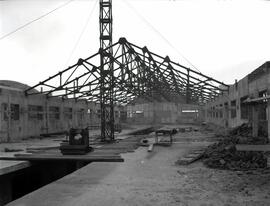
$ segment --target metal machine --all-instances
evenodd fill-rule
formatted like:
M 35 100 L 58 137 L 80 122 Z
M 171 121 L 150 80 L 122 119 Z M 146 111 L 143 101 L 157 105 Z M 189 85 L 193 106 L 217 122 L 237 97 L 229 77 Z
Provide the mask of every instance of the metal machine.
M 85 129 L 75 129 L 71 128 L 68 134 L 68 141 L 66 142 L 61 143 L 60 149 L 62 154 L 66 155 L 71 154 L 85 154 L 93 150 L 93 148 L 89 146 L 89 133 L 87 128 Z

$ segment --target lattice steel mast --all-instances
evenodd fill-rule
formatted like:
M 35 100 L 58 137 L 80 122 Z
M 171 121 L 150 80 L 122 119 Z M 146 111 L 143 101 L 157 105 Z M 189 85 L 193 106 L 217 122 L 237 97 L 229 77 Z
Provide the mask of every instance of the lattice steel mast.
M 100 75 L 101 75 L 100 82 L 100 95 L 101 117 L 101 141 L 114 141 L 114 104 L 113 100 L 114 84 L 113 58 L 112 37 L 112 0 L 100 0 L 100 15 L 99 19 L 100 27 Z M 106 62 L 111 62 L 108 64 L 103 64 Z M 110 49 L 105 49 L 108 48 Z

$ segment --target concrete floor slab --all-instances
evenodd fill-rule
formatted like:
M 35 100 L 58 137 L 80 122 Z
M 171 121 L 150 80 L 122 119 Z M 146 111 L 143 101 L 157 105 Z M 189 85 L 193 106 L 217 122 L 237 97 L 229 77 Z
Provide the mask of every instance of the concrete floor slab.
M 68 206 L 79 205 L 129 205 L 129 201 L 131 201 L 135 198 L 138 205 L 147 205 L 144 203 L 154 201 L 154 197 L 150 197 L 153 191 L 157 190 L 163 185 L 170 186 L 173 182 L 173 177 L 176 173 L 176 169 L 173 165 L 178 156 L 185 152 L 184 148 L 179 154 L 180 145 L 174 145 L 173 151 L 166 147 L 155 148 L 153 152 L 149 154 L 145 148 L 140 148 L 134 153 L 123 154 L 125 161 L 124 163 L 92 163 L 71 174 L 28 195 L 9 204 L 10 205 L 24 205 L 31 206 L 37 205 L 46 206 L 51 205 L 58 206 L 63 205 Z M 145 196 L 141 194 L 145 190 L 146 194 L 150 196 Z M 164 205 L 166 201 L 165 198 L 163 201 Z M 175 170 L 171 170 L 172 165 Z M 40 202 L 40 198 L 45 201 Z
M 6 174 L 22 169 L 29 167 L 31 164 L 30 162 L 26 161 L 12 161 L 0 160 L 0 176 Z
M 92 163 L 80 169 L 75 172 L 60 179 L 25 196 L 8 204 L 10 206 L 75 206 L 136 206 L 148 206 L 152 205 L 161 206 L 167 205 L 178 206 L 219 205 L 224 206 L 255 205 L 260 206 L 265 205 L 269 205 L 270 199 L 270 174 L 256 175 L 241 174 L 231 171 L 224 171 L 206 168 L 199 162 L 194 163 L 188 166 L 180 166 L 175 164 L 175 162 L 189 152 L 206 146 L 212 143 L 204 141 L 200 142 L 193 142 L 191 138 L 196 139 L 190 134 L 190 140 L 182 144 L 174 144 L 170 147 L 165 147 L 159 146 L 155 147 L 151 153 L 147 152 L 147 147 L 140 147 L 133 153 L 128 153 L 121 155 L 125 159 L 125 163 Z M 182 134 L 176 134 L 176 140 L 180 139 Z

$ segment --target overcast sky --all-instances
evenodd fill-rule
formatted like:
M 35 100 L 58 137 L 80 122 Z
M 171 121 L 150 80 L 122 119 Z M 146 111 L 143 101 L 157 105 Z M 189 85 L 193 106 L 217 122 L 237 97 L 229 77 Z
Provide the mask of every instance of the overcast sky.
M 163 56 L 169 55 L 172 60 L 188 67 L 193 67 L 184 59 L 187 58 L 201 72 L 226 83 L 233 83 L 235 79 L 240 79 L 269 59 L 270 37 L 270 2 L 255 0 L 218 0 L 214 1 L 200 0 L 113 0 L 113 38 L 116 42 L 122 35 L 129 41 L 140 46 L 146 46 L 152 51 Z M 13 80 L 32 85 L 54 74 L 77 61 L 78 58 L 85 58 L 97 52 L 99 47 L 99 31 L 98 16 L 99 10 L 97 0 L 75 0 L 60 9 L 14 33 L 0 40 L 0 79 Z M 0 38 L 8 33 L 65 3 L 69 0 L 5 0 L 0 2 Z M 81 34 L 80 40 L 75 50 L 73 50 Z M 89 20 L 87 26 L 82 34 L 83 29 L 86 24 L 88 18 Z

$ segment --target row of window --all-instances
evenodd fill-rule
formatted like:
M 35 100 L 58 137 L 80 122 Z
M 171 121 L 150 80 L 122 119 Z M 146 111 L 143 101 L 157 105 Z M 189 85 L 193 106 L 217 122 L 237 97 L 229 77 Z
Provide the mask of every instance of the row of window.
M 2 113 L 3 115 L 3 119 L 7 121 L 8 119 L 9 114 L 11 116 L 9 117 L 13 120 L 19 120 L 20 114 L 20 109 L 19 104 L 10 104 L 10 114 L 8 111 L 8 104 L 6 103 L 2 103 L 1 108 Z
M 1 108 L 2 116 L 3 120 L 7 121 L 10 114 L 10 119 L 13 120 L 19 120 L 20 118 L 20 105 L 18 104 L 10 104 L 10 109 L 8 108 L 8 104 L 6 103 L 2 103 Z M 28 105 L 28 119 L 31 120 L 43 120 L 44 118 L 45 113 L 44 111 L 44 107 L 39 105 Z M 48 118 L 51 119 L 59 120 L 60 118 L 60 108 L 55 106 L 50 106 L 48 109 Z M 65 119 L 72 119 L 72 108 L 68 107 L 64 107 L 63 114 Z M 80 111 L 83 115 L 84 109 L 81 109 Z
M 210 111 L 208 111 L 208 117 L 217 118 L 223 118 L 224 114 L 222 113 L 224 112 L 223 108 L 226 108 L 224 109 L 228 110 L 228 102 L 226 102 L 223 104 L 217 105 L 210 108 Z M 236 116 L 236 100 L 234 100 L 230 102 L 230 116 L 231 118 L 235 118 Z
M 240 114 L 241 119 L 249 119 L 252 115 L 252 110 L 251 106 L 245 103 L 245 100 L 247 100 L 248 96 L 245 96 L 240 98 Z M 226 102 L 223 104 L 217 105 L 210 108 L 210 111 L 208 111 L 208 117 L 217 118 L 223 118 L 223 112 L 224 112 L 223 108 L 225 108 L 225 112 L 227 111 L 228 107 L 228 102 Z M 230 117 L 235 119 L 237 110 L 239 107 L 237 107 L 236 100 L 234 100 L 230 102 Z M 259 119 L 262 120 L 266 120 L 266 104 L 259 104 L 261 105 L 257 106 L 259 109 Z M 259 97 L 263 97 L 267 95 L 267 93 L 264 89 L 264 91 L 259 92 Z
M 3 115 L 3 120 L 7 121 L 8 119 L 9 114 L 10 116 L 11 120 L 19 120 L 20 118 L 20 105 L 18 104 L 10 104 L 10 113 L 9 113 L 8 104 L 6 103 L 2 103 L 2 107 L 1 110 Z M 28 105 L 28 119 L 31 120 L 43 120 L 45 112 L 44 111 L 44 107 L 39 105 Z M 60 108 L 55 106 L 50 106 L 48 109 L 49 113 L 48 114 L 49 119 L 53 119 L 58 120 L 60 119 Z M 67 119 L 72 120 L 72 115 L 73 109 L 70 107 L 64 107 L 63 111 L 64 119 Z M 124 116 L 123 112 L 120 113 L 120 111 L 115 111 L 115 117 L 119 119 L 121 115 Z M 79 113 L 80 113 L 82 116 L 85 111 L 84 109 L 80 109 Z M 91 115 L 93 114 L 93 110 L 89 109 L 87 112 Z M 97 115 L 100 119 L 100 110 L 97 110 Z

